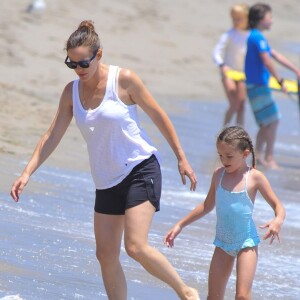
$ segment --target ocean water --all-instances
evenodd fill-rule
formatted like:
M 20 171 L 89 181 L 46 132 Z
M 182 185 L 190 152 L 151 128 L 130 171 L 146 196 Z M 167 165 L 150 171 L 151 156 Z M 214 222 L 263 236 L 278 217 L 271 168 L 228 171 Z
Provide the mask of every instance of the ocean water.
M 71 171 L 44 165 L 32 178 L 18 204 L 14 203 L 5 191 L 0 191 L 0 299 L 5 300 L 107 299 L 95 253 L 95 245 L 93 233 L 93 217 L 94 187 L 89 173 Z M 163 189 L 160 212 L 156 214 L 149 236 L 150 243 L 166 255 L 186 282 L 198 289 L 202 298 L 206 299 L 209 263 L 214 249 L 212 244 L 215 228 L 215 211 L 187 227 L 177 239 L 174 249 L 167 249 L 162 242 L 163 237 L 170 227 L 200 202 L 204 200 L 209 187 L 212 172 L 218 163 L 215 146 L 215 138 L 222 125 L 226 102 L 205 102 L 176 100 L 170 105 L 165 106 L 176 128 L 188 158 L 198 177 L 197 192 L 190 192 L 188 187 L 181 184 L 175 159 L 169 147 L 146 117 L 142 114 L 141 119 L 146 129 L 159 148 L 162 156 Z M 299 111 L 296 100 L 283 99 L 278 102 L 283 115 L 276 144 L 276 155 L 282 167 L 277 171 L 264 171 L 274 190 L 286 207 L 287 217 L 282 230 L 282 242 L 271 245 L 267 242 L 262 242 L 259 247 L 259 260 L 253 288 L 253 299 L 276 299 L 295 300 L 300 299 L 300 217 L 300 122 Z M 167 300 L 178 299 L 173 291 L 164 284 L 151 276 L 139 265 L 127 256 L 122 246 L 121 257 L 128 283 L 128 299 L 137 300 Z M 272 210 L 260 195 L 255 202 L 254 218 L 257 225 L 263 224 L 273 216 Z M 257 128 L 248 106 L 246 112 L 246 127 L 254 139 Z M 226 299 L 234 299 L 235 283 L 235 269 L 227 285 Z M 17 162 L 12 159 L 6 164 L 15 164 L 22 170 L 26 162 Z M 263 235 L 264 231 L 259 230 L 259 234 Z M 6 171 L 1 169 L 0 174 Z

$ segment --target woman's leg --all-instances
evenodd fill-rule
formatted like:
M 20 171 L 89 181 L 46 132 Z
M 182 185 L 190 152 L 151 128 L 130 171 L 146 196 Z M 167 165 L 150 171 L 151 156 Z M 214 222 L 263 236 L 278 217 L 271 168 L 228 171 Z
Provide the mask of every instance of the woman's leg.
M 252 248 L 247 248 L 239 252 L 237 259 L 237 264 L 236 268 L 237 272 L 236 293 L 236 300 L 251 300 L 251 290 L 255 274 L 257 264 L 258 256 L 258 251 L 256 246 Z
M 236 82 L 229 78 L 225 77 L 222 80 L 222 81 L 227 98 L 229 102 L 229 106 L 225 114 L 224 121 L 224 125 L 229 124 L 231 121 L 234 114 L 238 112 L 240 104 L 237 98 L 237 86 Z
M 148 234 L 155 210 L 152 204 L 148 200 L 139 205 L 126 210 L 125 217 L 125 229 L 124 233 L 125 247 L 128 254 L 130 256 L 141 264 L 149 273 L 163 281 L 173 288 L 181 299 L 189 299 L 191 300 L 200 299 L 196 290 L 186 286 L 178 274 L 164 255 L 162 255 L 158 250 L 148 245 Z
M 220 248 L 216 247 L 214 252 L 210 266 L 209 274 L 208 287 L 208 295 L 207 300 L 223 300 L 224 298 L 227 283 L 233 268 L 235 257 L 228 254 Z
M 106 291 L 109 299 L 114 300 L 127 300 L 127 289 L 125 277 L 119 260 L 120 250 L 124 224 L 124 215 L 108 215 L 94 212 L 94 228 L 96 243 L 96 255 L 99 261 L 101 268 L 102 276 Z

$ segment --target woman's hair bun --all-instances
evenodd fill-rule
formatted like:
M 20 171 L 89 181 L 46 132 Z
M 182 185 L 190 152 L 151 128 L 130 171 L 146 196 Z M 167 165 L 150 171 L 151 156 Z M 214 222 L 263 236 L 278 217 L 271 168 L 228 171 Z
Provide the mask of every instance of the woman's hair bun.
M 94 26 L 94 22 L 90 20 L 85 20 L 81 22 L 78 28 L 79 29 L 80 29 L 84 27 L 88 29 L 93 32 L 95 31 Z

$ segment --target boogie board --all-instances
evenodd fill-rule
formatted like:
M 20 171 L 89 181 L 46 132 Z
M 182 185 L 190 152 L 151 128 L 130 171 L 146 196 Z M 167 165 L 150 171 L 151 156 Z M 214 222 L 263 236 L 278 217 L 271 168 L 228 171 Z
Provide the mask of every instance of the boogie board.
M 296 94 L 298 94 L 298 82 L 295 80 L 284 79 L 284 83 L 287 89 L 287 93 Z M 226 73 L 227 76 L 232 79 L 236 81 L 244 81 L 246 78 L 244 73 L 239 71 L 233 70 L 228 70 Z M 281 90 L 281 86 L 280 85 L 274 77 L 270 77 L 269 83 L 269 87 L 274 90 L 280 91 Z

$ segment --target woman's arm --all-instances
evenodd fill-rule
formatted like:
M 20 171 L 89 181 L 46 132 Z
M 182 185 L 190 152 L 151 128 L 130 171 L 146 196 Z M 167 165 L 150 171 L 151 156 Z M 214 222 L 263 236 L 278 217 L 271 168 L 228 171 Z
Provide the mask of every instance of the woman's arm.
M 119 83 L 122 89 L 126 90 L 131 102 L 139 105 L 152 120 L 166 139 L 176 156 L 178 161 L 179 172 L 181 176 L 183 184 L 186 184 L 185 176 L 188 176 L 191 182 L 190 189 L 195 191 L 197 181 L 194 172 L 190 166 L 183 150 L 176 132 L 174 126 L 165 112 L 158 104 L 145 86 L 140 78 L 132 71 L 123 69 L 120 73 Z
M 42 136 L 37 145 L 29 162 L 20 177 L 16 180 L 12 186 L 11 191 L 11 195 L 13 199 L 17 202 L 21 193 L 22 192 L 30 177 L 39 167 L 50 155 L 58 145 L 61 139 L 65 133 L 71 121 L 73 116 L 72 107 L 72 87 L 70 83 L 65 89 L 62 94 L 57 112 L 55 117 L 46 133 Z
M 164 240 L 164 244 L 168 246 L 169 247 L 173 247 L 174 245 L 174 241 L 175 239 L 182 230 L 185 227 L 206 215 L 207 214 L 215 207 L 215 192 L 216 194 L 215 185 L 216 187 L 215 182 L 216 172 L 215 172 L 212 178 L 211 185 L 205 201 L 201 203 L 195 208 L 185 217 L 175 224 L 169 232 L 165 235 Z
M 263 237 L 264 240 L 271 238 L 270 243 L 272 243 L 277 236 L 279 242 L 281 241 L 280 236 L 280 231 L 286 215 L 285 209 L 276 195 L 272 189 L 270 184 L 268 180 L 265 175 L 258 171 L 256 171 L 255 178 L 256 176 L 256 181 L 259 191 L 263 197 L 273 209 L 275 216 L 272 220 L 259 227 L 262 228 L 267 228 L 267 232 Z

